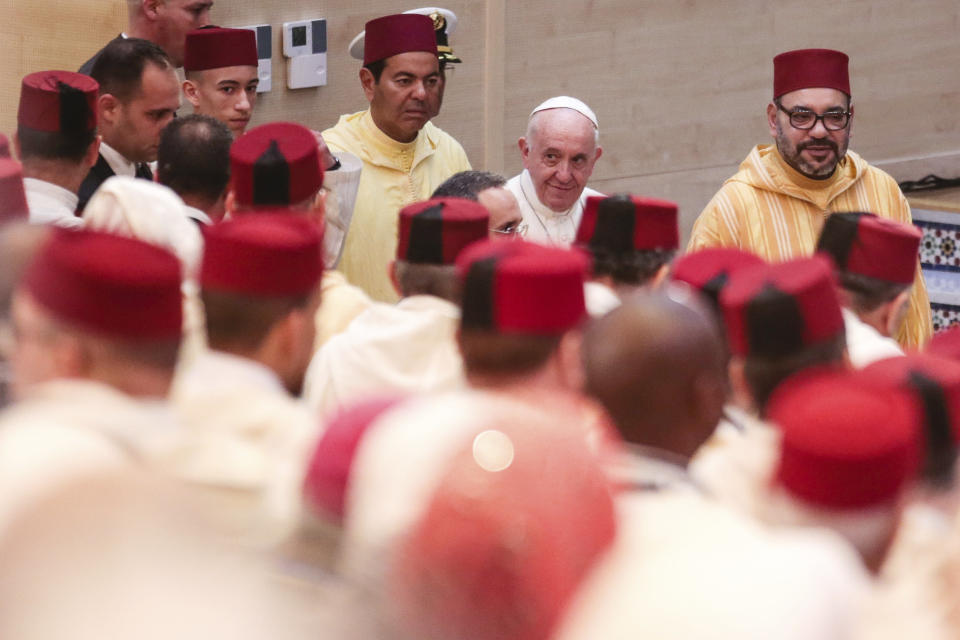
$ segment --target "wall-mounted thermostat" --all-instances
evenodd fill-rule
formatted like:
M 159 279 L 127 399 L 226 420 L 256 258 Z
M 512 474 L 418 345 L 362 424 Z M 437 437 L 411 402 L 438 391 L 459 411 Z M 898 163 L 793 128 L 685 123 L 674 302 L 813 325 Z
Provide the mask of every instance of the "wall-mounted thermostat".
M 255 32 L 258 55 L 258 84 L 257 93 L 262 93 L 272 91 L 272 27 L 269 25 L 256 25 L 254 26 L 237 27 L 251 30 Z
M 283 52 L 288 61 L 287 86 L 292 89 L 321 86 L 325 86 L 327 73 L 326 65 L 327 37 L 325 19 L 315 19 L 283 23 Z

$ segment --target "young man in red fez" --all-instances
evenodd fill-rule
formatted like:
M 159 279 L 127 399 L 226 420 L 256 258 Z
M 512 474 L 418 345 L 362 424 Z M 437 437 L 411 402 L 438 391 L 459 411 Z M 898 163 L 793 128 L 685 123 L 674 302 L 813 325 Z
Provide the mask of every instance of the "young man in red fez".
M 461 249 L 488 236 L 489 215 L 481 204 L 458 198 L 437 198 L 407 206 L 399 212 L 400 237 L 395 261 L 390 264 L 390 274 L 401 300 L 398 304 L 375 303 L 352 322 L 343 333 L 331 338 L 315 355 L 308 374 L 305 398 L 320 415 L 328 415 L 339 408 L 370 396 L 387 393 L 408 393 L 452 390 L 463 386 L 463 368 L 455 337 L 459 320 L 458 287 L 454 264 Z
M 183 66 L 184 62 L 186 34 L 192 30 L 199 29 L 210 23 L 210 12 L 214 0 L 127 0 L 128 14 L 128 28 L 111 42 L 131 38 L 143 39 L 155 43 L 168 54 L 175 67 Z M 90 75 L 95 62 L 104 53 L 102 48 L 82 65 L 78 72 Z
M 246 29 L 233 29 L 212 27 L 189 32 L 186 36 L 184 62 L 185 80 L 182 87 L 184 96 L 192 105 L 195 113 L 211 116 L 225 123 L 235 137 L 241 136 L 249 123 L 257 101 L 258 71 L 258 61 L 256 37 L 253 31 Z
M 237 525 L 241 528 L 269 524 L 263 517 L 287 515 L 273 510 L 271 491 L 294 477 L 297 459 L 314 435 L 314 422 L 295 396 L 300 392 L 312 349 L 314 334 L 313 319 L 321 299 L 319 284 L 323 268 L 321 234 L 309 220 L 285 210 L 267 214 L 249 214 L 207 228 L 200 276 L 201 298 L 204 306 L 209 349 L 199 353 L 189 365 L 178 373 L 170 399 L 188 430 L 171 460 L 176 475 L 219 491 L 228 490 L 237 492 Z
M 911 223 L 910 207 L 893 179 L 848 149 L 854 114 L 848 69 L 848 56 L 842 52 L 823 49 L 806 49 L 782 53 L 774 58 L 773 100 L 767 105 L 767 122 L 775 144 L 756 146 L 733 177 L 727 180 L 701 214 L 694 227 L 687 251 L 708 247 L 735 247 L 747 250 L 767 260 L 779 262 L 812 254 L 825 219 L 833 212 L 866 210 L 901 223 Z M 895 338 L 904 347 L 920 348 L 932 335 L 929 300 L 917 259 L 915 281 L 905 320 Z
M 716 495 L 731 504 L 754 513 L 761 495 L 762 483 L 776 456 L 776 431 L 765 421 L 768 401 L 778 386 L 786 380 L 809 369 L 822 368 L 842 370 L 850 367 L 846 351 L 844 322 L 829 260 L 818 257 L 746 268 L 735 273 L 720 296 L 730 353 L 729 376 L 735 403 L 745 411 L 736 438 L 720 433 L 702 448 L 691 468 L 696 477 Z
M 588 267 L 586 256 L 571 250 L 545 247 L 524 242 L 506 243 L 487 241 L 472 246 L 457 258 L 457 270 L 462 284 L 460 325 L 457 337 L 464 364 L 465 375 L 471 387 L 486 389 L 524 389 L 579 390 L 581 386 L 580 342 L 582 326 L 587 317 L 583 287 Z
M 592 316 L 600 316 L 618 305 L 619 301 L 642 288 L 656 288 L 665 279 L 671 259 L 679 246 L 679 232 L 677 224 L 677 205 L 671 202 L 623 194 L 609 197 L 588 196 L 574 244 L 587 251 L 592 258 L 591 281 L 586 285 L 587 306 Z
M 433 21 L 427 16 L 415 14 L 398 14 L 371 20 L 366 24 L 363 67 L 360 71 L 360 81 L 371 108 L 361 112 L 342 116 L 336 125 L 321 134 L 331 150 L 349 152 L 359 157 L 363 164 L 351 231 L 346 240 L 342 268 L 346 277 L 378 301 L 397 301 L 397 296 L 387 275 L 387 266 L 395 254 L 397 242 L 396 212 L 404 206 L 428 198 L 443 181 L 455 173 L 471 168 L 463 149 L 453 138 L 429 122 L 439 106 L 441 79 Z
M 904 393 L 913 399 L 917 417 L 920 449 L 915 461 L 919 472 L 907 490 L 897 532 L 882 568 L 880 588 L 866 620 L 872 633 L 869 637 L 895 637 L 912 631 L 906 626 L 921 619 L 928 624 L 940 624 L 940 628 L 923 629 L 925 637 L 947 637 L 944 628 L 952 628 L 952 609 L 957 596 L 957 584 L 943 578 L 956 570 L 956 507 L 958 499 L 956 462 L 960 437 L 960 363 L 930 354 L 912 354 L 905 357 L 891 358 L 870 365 L 862 371 L 863 384 L 879 385 L 883 394 Z
M 878 360 L 903 354 L 902 348 L 892 338 L 897 332 L 907 312 L 922 234 L 916 227 L 881 218 L 872 213 L 851 212 L 834 214 L 827 218 L 817 244 L 817 251 L 828 255 L 834 263 L 844 309 L 848 349 L 852 364 L 859 368 Z
M 110 177 L 117 175 L 153 180 L 153 173 L 148 163 L 156 160 L 162 129 L 171 122 L 180 104 L 179 82 L 170 58 L 156 45 L 145 40 L 131 38 L 113 41 L 105 48 L 91 71 L 91 75 L 99 84 L 99 96 L 97 100 L 97 115 L 98 129 L 102 139 L 99 157 L 80 186 L 78 210 L 82 210 L 98 187 Z
M 5 489 L 0 515 L 1 523 L 15 506 L 29 501 L 51 486 L 79 474 L 143 463 L 157 458 L 175 433 L 165 402 L 174 373 L 182 332 L 181 270 L 179 261 L 169 252 L 137 240 L 93 231 L 54 229 L 40 247 L 24 274 L 13 300 L 14 349 L 11 357 L 17 401 L 0 416 L 0 471 Z
M 230 150 L 231 184 L 226 201 L 227 211 L 235 214 L 279 207 L 289 209 L 307 217 L 323 232 L 325 269 L 322 284 L 325 303 L 318 309 L 316 344 L 317 348 L 343 329 L 372 303 L 365 293 L 348 282 L 341 272 L 334 270 L 339 260 L 344 238 L 350 226 L 350 214 L 351 191 L 359 177 L 359 168 L 351 169 L 345 165 L 335 172 L 325 172 L 320 152 L 311 131 L 296 123 L 276 122 L 254 128 L 236 140 Z
M 907 393 L 870 383 L 868 377 L 846 371 L 827 371 L 798 376 L 781 386 L 771 399 L 769 417 L 779 427 L 779 453 L 771 475 L 770 494 L 759 512 L 765 520 L 782 525 L 826 527 L 837 531 L 857 549 L 866 567 L 873 573 L 878 572 L 891 545 L 898 526 L 902 506 L 917 471 L 918 445 L 922 438 L 914 404 Z
M 99 86 L 95 80 L 77 73 L 62 71 L 45 71 L 28 75 L 22 80 L 17 130 L 13 143 L 23 164 L 24 185 L 30 210 L 30 222 L 37 224 L 54 224 L 67 227 L 79 227 L 83 223 L 75 214 L 78 206 L 78 192 L 85 178 L 98 159 L 100 140 L 97 134 L 97 102 Z

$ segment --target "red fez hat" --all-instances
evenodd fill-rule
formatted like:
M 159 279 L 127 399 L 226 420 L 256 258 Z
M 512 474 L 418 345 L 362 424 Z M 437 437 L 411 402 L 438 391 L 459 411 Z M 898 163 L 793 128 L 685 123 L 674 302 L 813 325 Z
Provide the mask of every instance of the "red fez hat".
M 28 207 L 25 195 L 21 164 L 9 158 L 0 158 L 0 222 L 17 219 L 26 219 L 28 215 Z
M 893 502 L 916 471 L 918 428 L 914 405 L 906 394 L 864 384 L 859 372 L 819 371 L 789 378 L 772 396 L 768 409 L 769 418 L 778 425 L 781 433 L 781 455 L 774 480 L 803 502 L 831 509 L 867 508 Z
M 816 249 L 830 255 L 839 271 L 865 276 L 888 282 L 908 285 L 913 282 L 918 261 L 922 232 L 915 226 L 896 222 L 870 213 L 855 212 L 833 213 L 826 218 Z
M 71 133 L 91 131 L 97 127 L 96 103 L 99 89 L 97 81 L 87 75 L 66 71 L 43 71 L 26 75 L 22 81 L 18 115 L 18 125 L 38 131 Z
M 258 56 L 255 33 L 251 30 L 211 27 L 190 31 L 186 35 L 183 66 L 185 71 L 193 71 L 236 66 L 258 66 Z
M 673 280 L 683 282 L 699 290 L 705 295 L 719 308 L 719 295 L 729 282 L 731 275 L 745 268 L 759 266 L 765 264 L 764 260 L 754 254 L 739 249 L 725 248 L 710 248 L 683 255 L 674 261 L 671 276 Z
M 783 357 L 797 352 L 806 347 L 825 342 L 844 332 L 844 324 L 829 262 L 823 257 L 812 257 L 780 263 L 747 268 L 734 274 L 729 285 L 722 292 L 720 298 L 730 346 L 734 354 L 746 356 Z
M 323 169 L 320 164 L 317 141 L 310 130 L 298 124 L 286 122 L 276 122 L 257 127 L 240 136 L 233 144 L 230 151 L 231 165 L 231 180 L 237 202 L 241 206 L 254 208 L 297 204 L 315 195 L 323 185 Z
M 849 57 L 844 53 L 827 49 L 804 49 L 781 53 L 774 58 L 774 99 L 787 93 L 804 88 L 830 88 L 838 90 L 849 96 L 851 95 L 848 70 Z
M 0 132 L 0 158 L 10 158 L 11 156 L 9 141 L 6 135 Z
M 531 243 L 483 241 L 464 250 L 457 259 L 457 270 L 463 284 L 461 326 L 466 329 L 512 334 L 557 335 L 577 326 L 585 316 L 584 280 L 588 264 L 586 257 L 579 251 L 542 246 Z
M 305 503 L 317 514 L 341 522 L 345 513 L 347 492 L 353 464 L 361 442 L 370 428 L 382 415 L 401 402 L 403 398 L 391 396 L 364 401 L 340 411 L 327 423 L 311 457 L 303 483 L 302 492 Z
M 181 266 L 177 258 L 167 250 L 139 240 L 91 230 L 71 230 L 56 228 L 39 250 L 24 276 L 23 285 L 36 301 L 57 318 L 80 328 L 115 338 L 130 340 L 172 339 L 180 337 L 182 321 Z
M 438 55 L 437 44 L 433 21 L 427 16 L 416 14 L 396 14 L 378 18 L 367 22 L 365 28 L 364 65 L 379 61 L 400 53 L 422 51 Z
M 926 352 L 951 359 L 955 361 L 960 361 L 960 326 L 954 326 L 947 329 L 937 332 L 932 338 L 927 345 Z
M 432 199 L 406 206 L 399 213 L 399 236 L 397 259 L 409 262 L 442 265 L 453 265 L 460 251 L 474 242 L 485 239 L 488 235 L 489 213 L 482 205 L 469 200 L 451 197 Z
M 587 249 L 619 253 L 628 253 L 639 250 L 676 250 L 679 246 L 679 234 L 677 221 L 678 209 L 676 204 L 668 201 L 638 197 L 623 194 L 609 197 L 597 196 L 588 196 L 575 242 Z
M 908 392 L 915 400 L 920 414 L 921 436 L 926 442 L 923 474 L 926 479 L 935 484 L 949 485 L 953 482 L 958 440 L 960 442 L 960 363 L 931 354 L 912 354 L 907 356 L 890 358 L 871 364 L 862 371 L 869 381 Z
M 396 551 L 396 562 L 389 582 L 391 600 L 396 603 L 412 637 L 469 637 L 475 640 L 548 640 L 582 581 L 613 542 L 616 531 L 616 516 L 608 482 L 594 455 L 580 437 L 573 437 L 553 420 L 548 425 L 519 424 L 484 430 L 456 454 L 419 519 Z
M 322 274 L 322 238 L 314 223 L 302 216 L 277 214 L 250 214 L 204 228 L 205 244 L 200 280 L 204 289 L 267 297 L 299 296 L 312 293 Z

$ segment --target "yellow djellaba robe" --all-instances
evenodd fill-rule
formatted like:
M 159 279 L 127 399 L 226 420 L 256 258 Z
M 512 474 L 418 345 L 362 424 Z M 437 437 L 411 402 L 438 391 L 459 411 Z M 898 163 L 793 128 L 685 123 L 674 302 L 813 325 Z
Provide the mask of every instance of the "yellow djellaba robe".
M 408 204 L 427 199 L 440 184 L 455 173 L 472 168 L 462 147 L 454 138 L 429 122 L 420 131 L 413 142 L 403 143 L 392 139 L 378 128 L 368 110 L 341 117 L 335 126 L 321 133 L 330 150 L 352 152 L 364 162 L 352 221 L 339 268 L 351 283 L 359 287 L 375 300 L 394 302 L 399 300 L 387 274 L 388 265 L 395 257 L 398 233 L 398 211 Z
M 741 164 L 737 173 L 726 181 L 697 219 L 687 248 L 688 252 L 710 247 L 735 247 L 752 252 L 769 261 L 783 261 L 812 254 L 826 217 L 833 212 L 866 211 L 904 223 L 912 224 L 910 207 L 895 181 L 886 173 L 870 165 L 854 152 L 848 151 L 832 176 L 825 180 L 812 180 L 797 172 L 784 161 L 774 145 L 757 145 Z M 898 342 L 906 348 L 921 348 L 933 334 L 930 303 L 918 260 L 916 276 L 906 317 L 897 336 Z

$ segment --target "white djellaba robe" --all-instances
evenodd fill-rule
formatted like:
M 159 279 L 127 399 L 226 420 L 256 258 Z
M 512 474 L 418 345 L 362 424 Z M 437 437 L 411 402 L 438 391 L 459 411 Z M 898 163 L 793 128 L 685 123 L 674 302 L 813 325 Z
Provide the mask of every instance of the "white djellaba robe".
M 859 369 L 880 360 L 905 355 L 899 344 L 891 338 L 884 336 L 871 326 L 865 323 L 851 310 L 844 308 L 842 311 L 845 327 L 847 349 L 850 360 L 855 369 Z
M 0 413 L 0 502 L 0 531 L 17 512 L 53 490 L 82 476 L 143 465 L 152 466 L 154 461 L 162 456 L 179 434 L 179 426 L 165 401 L 134 398 L 100 382 L 77 379 L 60 379 L 33 386 L 23 398 Z
M 701 494 L 679 466 L 644 455 L 635 460 L 640 467 L 630 472 L 616 497 L 618 532 L 614 543 L 588 575 L 567 610 L 553 637 L 562 640 L 659 638 L 709 640 L 777 638 L 839 640 L 847 638 L 855 626 L 870 584 L 854 552 L 839 538 L 827 532 L 782 533 L 769 530 Z
M 64 188 L 49 182 L 33 178 L 23 178 L 24 190 L 29 212 L 29 223 L 34 224 L 49 224 L 69 228 L 78 228 L 84 225 L 82 221 L 75 213 L 78 203 L 78 195 Z
M 343 407 L 368 397 L 396 393 L 416 393 L 454 390 L 464 386 L 463 366 L 455 337 L 460 315 L 458 306 L 437 296 L 417 295 L 404 298 L 395 305 L 376 303 L 354 319 L 345 332 L 331 338 L 315 355 L 308 370 L 304 387 L 304 397 L 316 416 L 326 416 Z
M 264 542 L 283 533 L 297 513 L 298 484 L 306 463 L 306 456 L 317 434 L 316 423 L 303 404 L 288 393 L 275 373 L 265 366 L 250 359 L 208 349 L 197 354 L 192 363 L 177 372 L 171 393 L 171 404 L 184 429 L 165 461 L 165 470 L 179 478 L 209 490 L 213 508 L 223 519 L 223 525 L 250 542 Z
M 756 516 L 762 509 L 766 488 L 776 464 L 780 445 L 780 432 L 773 426 L 730 404 L 724 407 L 724 415 L 714 433 L 698 450 L 689 465 L 690 474 L 706 492 L 726 505 L 746 514 Z
M 539 201 L 530 173 L 526 170 L 510 179 L 505 186 L 517 199 L 524 222 L 527 226 L 525 240 L 541 244 L 566 247 L 573 243 L 581 220 L 587 197 L 592 196 L 603 196 L 604 194 L 589 188 L 585 188 L 578 199 L 570 209 L 562 212 L 555 212 Z

